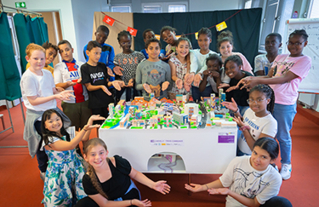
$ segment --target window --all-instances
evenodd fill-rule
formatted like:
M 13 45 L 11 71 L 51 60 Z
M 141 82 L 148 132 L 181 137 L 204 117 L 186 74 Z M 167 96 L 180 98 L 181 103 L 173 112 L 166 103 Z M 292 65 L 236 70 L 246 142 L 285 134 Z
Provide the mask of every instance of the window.
M 161 5 L 144 5 L 143 8 L 143 13 L 160 13 L 162 12 L 162 8 Z
M 175 12 L 186 12 L 188 7 L 188 2 L 184 2 L 184 1 L 182 2 L 165 2 L 147 3 L 142 3 L 142 8 L 141 8 L 144 13 L 155 13 L 170 12 L 168 13 Z
M 129 6 L 111 6 L 111 12 L 123 12 L 130 13 L 131 11 L 131 7 Z
M 252 5 L 252 0 L 249 0 L 245 2 L 245 9 L 250 9 Z
M 174 12 L 186 12 L 186 5 L 169 5 L 168 7 L 168 11 L 169 13 Z
M 319 0 L 313 0 L 310 13 L 310 18 L 319 18 L 319 12 L 318 14 L 319 6 Z

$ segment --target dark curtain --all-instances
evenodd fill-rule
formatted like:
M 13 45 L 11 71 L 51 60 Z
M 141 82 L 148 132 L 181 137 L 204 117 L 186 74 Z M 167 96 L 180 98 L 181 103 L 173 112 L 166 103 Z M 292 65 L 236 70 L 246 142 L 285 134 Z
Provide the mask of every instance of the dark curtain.
M 27 45 L 31 43 L 29 35 L 27 28 L 27 22 L 26 17 L 22 14 L 15 14 L 14 17 L 14 22 L 16 30 L 17 37 L 19 45 L 20 52 L 20 56 L 22 73 L 24 73 L 24 72 L 26 69 L 27 62 L 25 58 L 26 55 L 25 50 L 27 46 Z
M 135 39 L 134 37 L 135 45 L 135 50 L 139 51 L 144 49 L 144 43 L 142 35 L 143 31 L 148 28 L 154 30 L 155 34 L 160 34 L 160 30 L 163 26 L 168 25 L 177 29 L 176 35 L 198 32 L 202 27 L 210 27 L 220 23 L 228 18 L 229 18 L 226 22 L 227 26 L 226 30 L 230 30 L 233 34 L 234 40 L 234 51 L 240 52 L 244 54 L 252 66 L 254 65 L 254 58 L 258 53 L 259 34 L 262 10 L 261 8 L 256 8 L 252 9 L 248 9 L 242 10 L 234 16 L 231 16 L 240 10 L 217 11 L 209 12 L 198 12 L 176 13 L 160 13 L 156 14 L 142 13 L 133 13 L 134 28 L 139 30 Z M 210 46 L 210 49 L 217 52 L 217 37 L 219 33 L 216 31 L 216 27 L 211 28 L 212 34 L 212 42 Z M 194 34 L 186 36 L 191 40 L 193 48 L 199 48 Z M 165 48 L 166 43 L 162 41 L 162 48 Z
M 35 17 L 31 19 L 30 17 L 26 17 L 27 24 L 27 28 L 31 42 L 36 44 L 41 45 L 45 42 L 48 41 L 48 37 L 47 24 L 44 22 L 42 17 Z
M 13 45 L 12 40 L 11 33 L 7 17 L 7 14 L 3 12 L 4 13 L 0 13 L 0 51 L 0 100 L 4 100 L 3 99 L 11 101 L 21 97 L 20 84 L 19 86 L 20 80 L 20 75 L 17 66 L 13 49 Z

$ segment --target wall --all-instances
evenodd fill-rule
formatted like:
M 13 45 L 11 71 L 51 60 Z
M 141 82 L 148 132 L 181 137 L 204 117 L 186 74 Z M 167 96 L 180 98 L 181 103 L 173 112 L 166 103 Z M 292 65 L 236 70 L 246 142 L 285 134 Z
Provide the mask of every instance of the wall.
M 107 5 L 105 0 L 94 0 L 93 4 L 92 1 L 86 0 L 71 0 L 72 4 L 74 24 L 75 34 L 76 38 L 76 42 L 72 43 L 74 45 L 74 50 L 77 51 L 78 56 L 76 60 L 80 61 L 85 62 L 85 59 L 83 53 L 83 48 L 91 39 L 92 41 L 93 22 L 94 12 L 101 11 L 108 12 L 109 10 L 109 5 Z

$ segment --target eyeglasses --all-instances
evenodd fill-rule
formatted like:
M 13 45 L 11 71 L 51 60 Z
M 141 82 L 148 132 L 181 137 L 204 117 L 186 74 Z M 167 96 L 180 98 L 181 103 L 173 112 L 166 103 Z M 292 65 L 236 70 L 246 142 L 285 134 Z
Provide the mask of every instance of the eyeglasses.
M 250 104 L 257 103 L 255 104 L 260 103 L 265 100 L 267 99 L 265 98 L 263 99 L 257 99 L 255 100 L 251 99 L 247 99 L 247 103 Z
M 296 42 L 294 43 L 289 41 L 285 43 L 288 45 L 292 46 L 295 45 L 293 46 L 298 46 L 302 45 L 305 41 L 300 43 L 301 42 Z

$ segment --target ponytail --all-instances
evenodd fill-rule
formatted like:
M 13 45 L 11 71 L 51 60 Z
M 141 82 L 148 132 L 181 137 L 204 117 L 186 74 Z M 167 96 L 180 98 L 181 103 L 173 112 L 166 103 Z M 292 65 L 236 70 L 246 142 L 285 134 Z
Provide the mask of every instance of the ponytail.
M 92 183 L 95 188 L 98 192 L 100 194 L 107 199 L 108 199 L 108 197 L 103 190 L 101 184 L 98 182 L 97 177 L 97 176 L 93 167 L 89 164 L 88 165 L 88 173 Z

